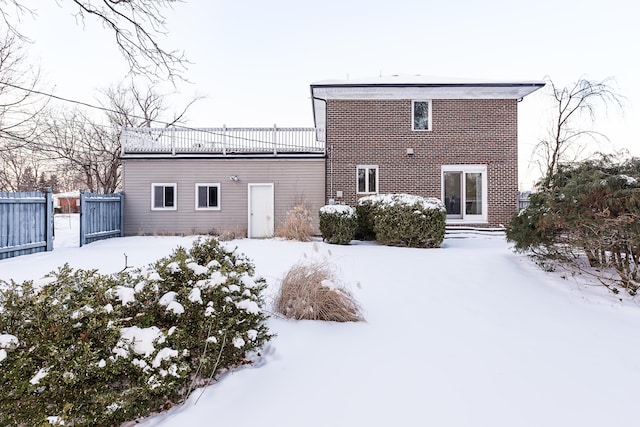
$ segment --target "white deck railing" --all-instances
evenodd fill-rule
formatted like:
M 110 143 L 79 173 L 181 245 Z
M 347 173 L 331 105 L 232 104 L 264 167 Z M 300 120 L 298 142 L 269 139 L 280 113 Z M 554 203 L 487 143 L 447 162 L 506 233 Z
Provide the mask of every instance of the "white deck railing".
M 123 128 L 121 135 L 122 155 L 143 154 L 168 154 L 172 155 L 189 154 L 215 154 L 224 156 L 238 154 L 325 154 L 325 146 L 322 136 L 323 130 L 318 130 L 314 128 L 279 128 L 275 126 L 271 128 L 173 128 Z

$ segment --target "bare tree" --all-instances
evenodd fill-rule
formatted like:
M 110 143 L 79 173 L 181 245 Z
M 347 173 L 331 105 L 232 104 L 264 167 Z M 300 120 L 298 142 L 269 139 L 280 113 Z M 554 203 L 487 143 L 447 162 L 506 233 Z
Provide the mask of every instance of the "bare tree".
M 606 136 L 596 130 L 583 128 L 585 118 L 594 125 L 598 111 L 602 108 L 606 109 L 611 105 L 621 108 L 623 97 L 614 90 L 611 85 L 611 79 L 595 82 L 584 79 L 580 79 L 569 87 L 557 87 L 550 79 L 548 84 L 551 88 L 555 111 L 552 125 L 547 138 L 540 141 L 536 146 L 535 151 L 541 160 L 543 172 L 542 189 L 552 187 L 552 178 L 556 173 L 561 162 L 578 160 L 589 142 L 597 142 L 601 140 L 607 140 Z
M 58 112 L 50 117 L 47 136 L 39 142 L 37 150 L 59 165 L 58 175 L 65 177 L 64 170 L 76 170 L 82 175 L 83 185 L 92 192 L 101 193 L 112 193 L 121 187 L 120 155 L 121 151 L 120 134 L 123 127 L 150 127 L 166 116 L 168 95 L 160 94 L 151 88 L 142 89 L 132 83 L 128 86 L 121 85 L 104 91 L 101 103 L 106 113 L 106 120 L 101 121 L 79 110 Z M 193 99 L 169 121 L 162 121 L 163 126 L 170 126 L 183 119 L 188 109 L 197 99 Z
M 100 103 L 105 110 L 110 123 L 119 130 L 126 127 L 154 127 L 154 124 L 169 127 L 184 120 L 188 109 L 196 102 L 202 98 L 198 97 L 191 99 L 179 112 L 174 112 L 171 118 L 167 117 L 168 106 L 166 104 L 170 95 L 159 92 L 152 87 L 145 86 L 144 88 L 132 81 L 127 85 L 120 84 L 102 91 L 102 99 Z
M 46 100 L 38 96 L 35 91 L 39 81 L 39 73 L 27 64 L 22 47 L 18 39 L 10 34 L 0 40 L 0 149 L 6 150 L 26 145 L 38 135 L 41 114 L 46 105 Z
M 31 168 L 31 172 L 43 169 L 38 156 L 33 156 L 29 149 L 30 144 L 39 137 L 42 131 L 42 116 L 47 104 L 47 99 L 36 94 L 39 78 L 38 70 L 27 63 L 22 43 L 14 34 L 8 34 L 0 40 L 0 189 L 7 191 L 17 191 L 24 183 L 23 177 L 27 172 L 27 168 Z
M 77 21 L 83 25 L 90 19 L 98 22 L 113 33 L 117 46 L 127 62 L 132 73 L 149 77 L 165 78 L 173 81 L 183 73 L 188 62 L 182 51 L 164 49 L 158 41 L 160 37 L 166 35 L 166 18 L 162 12 L 181 2 L 181 0 L 59 0 L 60 5 L 69 4 L 73 6 Z M 25 15 L 35 15 L 33 8 L 26 6 L 30 0 L 0 0 L 0 15 L 11 32 L 20 38 L 28 39 L 20 30 L 18 25 Z

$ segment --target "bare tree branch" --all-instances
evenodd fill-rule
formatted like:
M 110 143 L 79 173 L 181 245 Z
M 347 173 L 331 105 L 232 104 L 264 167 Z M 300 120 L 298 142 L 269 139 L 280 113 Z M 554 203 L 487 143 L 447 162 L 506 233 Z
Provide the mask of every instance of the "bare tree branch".
M 182 0 L 59 0 L 59 5 L 73 4 L 77 21 L 84 26 L 90 18 L 100 23 L 114 34 L 116 44 L 127 63 L 132 74 L 145 76 L 152 80 L 159 79 L 173 81 L 183 78 L 188 61 L 182 51 L 165 49 L 158 41 L 167 34 L 166 19 L 162 11 L 171 9 Z M 28 39 L 19 29 L 19 24 L 25 14 L 35 15 L 32 10 L 23 5 L 29 0 L 0 0 L 0 15 L 9 29 L 16 37 Z
M 592 125 L 595 123 L 598 110 L 612 106 L 622 109 L 624 97 L 616 92 L 612 86 L 612 78 L 597 82 L 581 79 L 567 87 L 559 87 L 549 80 L 555 107 L 554 121 L 549 132 L 549 137 L 540 141 L 535 148 L 535 152 L 542 162 L 544 176 L 542 182 L 542 188 L 548 188 L 552 185 L 551 178 L 557 171 L 560 162 L 577 161 L 584 151 L 589 142 L 594 143 L 608 140 L 606 136 L 600 132 L 590 129 L 581 129 L 584 123 L 578 123 L 580 119 L 588 119 Z

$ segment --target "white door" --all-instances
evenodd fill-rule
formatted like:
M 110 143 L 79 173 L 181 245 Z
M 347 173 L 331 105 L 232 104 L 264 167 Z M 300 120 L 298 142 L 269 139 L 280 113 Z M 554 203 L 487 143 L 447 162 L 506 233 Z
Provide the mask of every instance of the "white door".
M 248 238 L 265 238 L 272 237 L 274 233 L 274 185 L 270 183 L 265 184 L 248 184 L 249 201 Z

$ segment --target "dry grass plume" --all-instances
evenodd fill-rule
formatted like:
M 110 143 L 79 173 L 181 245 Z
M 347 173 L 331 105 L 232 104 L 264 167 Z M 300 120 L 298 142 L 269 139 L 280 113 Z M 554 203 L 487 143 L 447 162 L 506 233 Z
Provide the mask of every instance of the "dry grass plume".
M 339 285 L 334 272 L 326 261 L 321 263 L 298 263 L 289 270 L 283 279 L 280 290 L 275 300 L 275 309 L 287 318 L 344 322 L 364 320 L 359 305 L 348 290 Z
M 295 240 L 305 242 L 310 241 L 314 233 L 312 225 L 312 219 L 310 214 L 304 204 L 297 204 L 292 210 L 288 211 L 284 222 L 280 224 L 276 231 L 275 236 L 287 239 L 288 240 Z

